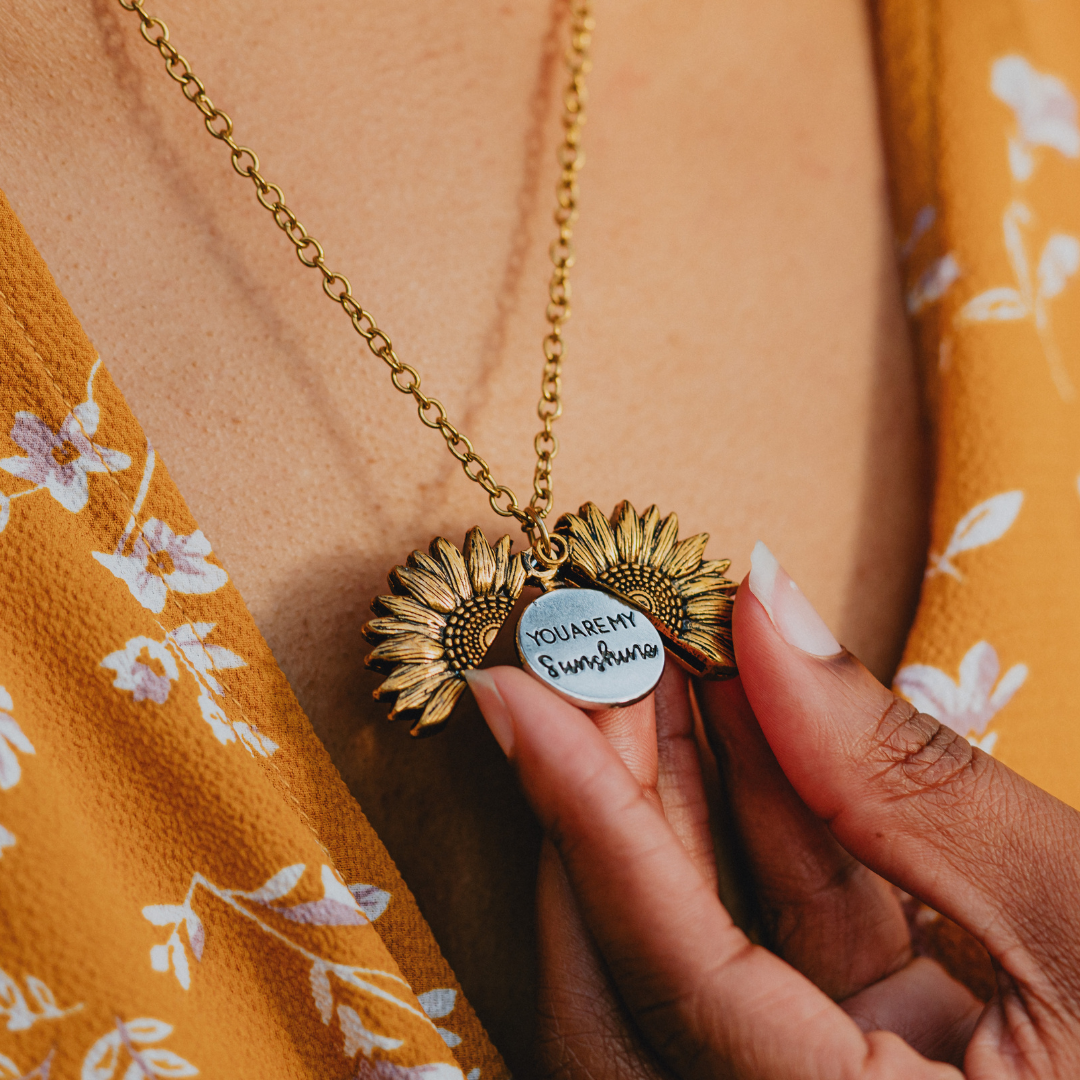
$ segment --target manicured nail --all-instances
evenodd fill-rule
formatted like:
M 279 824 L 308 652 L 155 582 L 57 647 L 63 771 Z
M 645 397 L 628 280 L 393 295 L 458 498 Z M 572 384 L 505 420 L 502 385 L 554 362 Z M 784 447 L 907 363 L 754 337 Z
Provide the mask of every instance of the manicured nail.
M 493 677 L 488 671 L 477 669 L 466 669 L 463 673 L 483 716 L 496 740 L 508 758 L 512 752 L 514 743 L 514 726 L 510 713 Z
M 820 616 L 764 543 L 758 541 L 752 553 L 748 587 L 766 610 L 774 626 L 788 644 L 819 657 L 833 656 L 843 650 Z

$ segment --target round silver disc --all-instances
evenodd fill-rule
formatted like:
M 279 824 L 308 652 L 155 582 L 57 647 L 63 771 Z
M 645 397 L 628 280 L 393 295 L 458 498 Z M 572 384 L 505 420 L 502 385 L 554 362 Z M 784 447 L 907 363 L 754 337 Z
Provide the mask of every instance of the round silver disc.
M 599 591 L 594 589 L 562 588 L 543 594 L 526 608 L 518 624 L 516 634 L 517 648 L 525 670 L 575 705 L 588 709 L 594 709 L 632 704 L 652 691 L 663 673 L 665 658 L 662 640 L 650 621 L 640 612 Z

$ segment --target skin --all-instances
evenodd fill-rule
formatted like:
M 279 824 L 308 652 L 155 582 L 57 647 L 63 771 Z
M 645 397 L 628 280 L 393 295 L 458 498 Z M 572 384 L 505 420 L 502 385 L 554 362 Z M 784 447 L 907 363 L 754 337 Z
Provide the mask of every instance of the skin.
M 541 835 L 470 701 L 444 736 L 419 746 L 385 721 L 357 632 L 390 567 L 439 532 L 457 543 L 478 522 L 493 540 L 506 530 L 327 300 L 161 68 L 161 62 L 113 0 L 0 0 L 0 183 L 245 598 L 320 736 L 405 875 L 467 992 L 512 1066 L 525 1074 L 530 1062 L 535 971 L 532 902 Z M 684 532 L 710 531 L 710 556 L 730 555 L 741 574 L 754 540 L 764 535 L 847 643 L 884 679 L 896 666 L 925 557 L 926 453 L 888 221 L 867 20 L 859 0 L 680 3 L 599 0 L 566 375 L 554 488 L 562 510 L 590 499 L 609 510 L 622 498 L 679 512 Z M 498 480 L 527 493 L 541 357 L 563 27 L 553 0 L 320 1 L 162 0 L 150 9 L 168 20 L 175 40 L 328 255 L 491 464 Z
M 1080 815 L 886 690 L 847 650 L 822 659 L 786 643 L 745 583 L 737 596 L 734 630 L 740 680 L 698 688 L 705 732 L 717 754 L 739 754 L 732 803 L 748 862 L 771 925 L 770 950 L 750 942 L 718 900 L 702 780 L 685 677 L 669 667 L 655 698 L 615 714 L 589 717 L 515 669 L 494 668 L 469 681 L 546 832 L 539 912 L 541 944 L 541 1076 L 569 1080 L 1012 1080 L 1066 1080 L 1080 1069 L 1080 916 Z M 986 947 L 997 971 L 998 993 L 985 1006 L 933 961 L 916 957 L 894 884 L 957 921 Z

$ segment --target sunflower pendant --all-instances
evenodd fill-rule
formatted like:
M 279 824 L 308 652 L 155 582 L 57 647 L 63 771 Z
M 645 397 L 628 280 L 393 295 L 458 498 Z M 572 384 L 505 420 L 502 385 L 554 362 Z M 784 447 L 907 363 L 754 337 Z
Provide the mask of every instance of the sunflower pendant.
M 545 573 L 529 551 L 512 554 L 509 535 L 490 546 L 479 527 L 469 530 L 462 551 L 440 536 L 431 542 L 428 554 L 416 551 L 388 576 L 392 593 L 371 602 L 376 616 L 363 627 L 364 636 L 375 646 L 366 659 L 367 666 L 389 675 L 374 693 L 377 700 L 393 701 L 390 718 L 408 717 L 414 737 L 435 733 L 445 725 L 466 684 L 463 671 L 479 667 L 526 585 L 537 585 L 546 590 L 524 610 L 514 639 L 525 669 L 568 700 L 589 709 L 626 705 L 649 694 L 662 674 L 665 649 L 690 672 L 704 678 L 727 678 L 736 674 L 731 637 L 731 612 L 736 584 L 723 576 L 730 562 L 703 560 L 707 533 L 679 541 L 676 514 L 661 519 L 655 505 L 639 516 L 629 502 L 622 502 L 609 519 L 591 502 L 559 520 L 555 532 L 565 543 L 567 555 L 554 574 Z

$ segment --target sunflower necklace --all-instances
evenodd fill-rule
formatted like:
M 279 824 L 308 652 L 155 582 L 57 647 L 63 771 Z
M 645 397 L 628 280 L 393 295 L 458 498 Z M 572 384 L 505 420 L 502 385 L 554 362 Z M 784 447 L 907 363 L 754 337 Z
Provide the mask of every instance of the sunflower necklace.
M 490 545 L 478 527 L 470 528 L 461 551 L 441 536 L 432 541 L 427 554 L 416 550 L 388 575 L 392 594 L 376 598 L 363 635 L 375 645 L 365 662 L 388 676 L 374 696 L 393 703 L 389 718 L 408 717 L 413 736 L 431 734 L 445 725 L 466 684 L 463 671 L 479 667 L 526 585 L 543 590 L 524 610 L 514 635 L 522 664 L 533 676 L 575 704 L 591 709 L 626 705 L 649 694 L 663 673 L 665 649 L 693 675 L 724 679 L 736 673 L 731 634 L 731 614 L 735 584 L 724 576 L 730 562 L 703 559 L 707 533 L 679 540 L 676 514 L 662 518 L 654 505 L 640 515 L 624 500 L 608 519 L 592 501 L 561 517 L 551 533 L 545 523 L 553 507 L 552 463 L 560 447 L 552 425 L 561 414 L 562 327 L 570 315 L 569 271 L 574 262 L 572 231 L 577 217 L 578 175 L 584 163 L 581 141 L 593 19 L 589 0 L 569 0 L 570 43 L 565 55 L 570 78 L 563 95 L 563 128 L 554 218 L 558 231 L 549 251 L 552 263 L 539 414 L 543 426 L 533 440 L 537 456 L 532 497 L 524 507 L 510 488 L 497 482 L 469 439 L 451 423 L 441 402 L 422 393 L 419 372 L 398 358 L 388 335 L 354 297 L 348 278 L 328 268 L 321 244 L 307 232 L 287 204 L 281 188 L 262 177 L 258 155 L 233 139 L 233 120 L 209 99 L 204 85 L 170 41 L 167 25 L 144 11 L 145 0 L 118 0 L 122 8 L 139 16 L 141 36 L 161 53 L 168 73 L 203 116 L 208 133 L 230 148 L 233 170 L 254 183 L 257 199 L 292 243 L 302 264 L 320 271 L 324 293 L 341 306 L 373 355 L 388 365 L 394 387 L 414 400 L 421 423 L 439 432 L 468 478 L 483 488 L 496 515 L 518 520 L 531 546 L 514 554 L 509 535 Z

